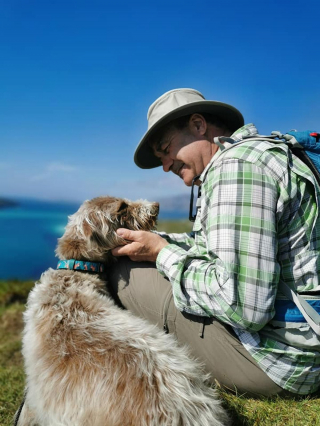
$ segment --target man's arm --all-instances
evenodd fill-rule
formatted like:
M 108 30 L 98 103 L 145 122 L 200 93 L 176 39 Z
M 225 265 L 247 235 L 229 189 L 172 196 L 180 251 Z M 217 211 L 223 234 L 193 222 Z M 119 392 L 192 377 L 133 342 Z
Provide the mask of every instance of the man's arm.
M 119 249 L 117 255 L 128 255 L 134 260 L 156 260 L 158 270 L 169 279 L 172 285 L 175 303 L 179 310 L 203 316 L 213 316 L 235 327 L 258 331 L 274 316 L 274 304 L 279 278 L 279 266 L 276 259 L 277 242 L 275 214 L 278 196 L 276 182 L 261 169 L 249 163 L 233 160 L 222 164 L 207 180 L 203 186 L 203 201 L 201 207 L 201 221 L 197 221 L 200 228 L 196 230 L 196 244 L 188 250 L 169 243 L 157 234 L 129 231 L 123 236 L 134 242 Z M 141 250 L 136 244 L 144 246 Z M 152 256 L 147 255 L 149 249 Z
M 161 251 L 157 259 L 157 269 L 171 280 L 176 305 L 179 309 L 193 314 L 213 316 L 233 326 L 256 331 L 262 328 L 274 315 L 274 304 L 280 273 L 276 257 L 277 248 L 276 217 L 278 194 L 277 182 L 262 169 L 250 163 L 233 159 L 222 163 L 209 175 L 202 189 L 203 196 L 201 206 L 201 221 L 197 220 L 195 229 L 196 245 L 187 251 L 173 245 L 167 245 Z
M 171 244 L 175 244 L 187 250 L 188 249 L 194 245 L 195 245 L 194 234 L 194 232 L 188 233 L 170 233 L 170 234 L 163 232 L 159 232 L 155 231 L 153 232 L 159 235 L 165 239 Z

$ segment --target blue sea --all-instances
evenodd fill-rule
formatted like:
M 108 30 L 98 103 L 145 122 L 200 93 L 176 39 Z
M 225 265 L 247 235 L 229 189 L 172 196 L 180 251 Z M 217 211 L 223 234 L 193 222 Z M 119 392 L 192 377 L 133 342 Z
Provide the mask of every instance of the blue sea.
M 45 270 L 50 267 L 56 268 L 57 263 L 57 259 L 54 252 L 57 244 L 57 239 L 62 236 L 68 220 L 68 216 L 72 214 L 79 208 L 80 204 L 76 204 L 55 203 L 30 200 L 17 200 L 18 205 L 13 207 L 5 208 L 0 208 L 0 279 L 38 279 Z M 180 213 L 162 212 L 159 219 L 179 219 L 183 217 Z

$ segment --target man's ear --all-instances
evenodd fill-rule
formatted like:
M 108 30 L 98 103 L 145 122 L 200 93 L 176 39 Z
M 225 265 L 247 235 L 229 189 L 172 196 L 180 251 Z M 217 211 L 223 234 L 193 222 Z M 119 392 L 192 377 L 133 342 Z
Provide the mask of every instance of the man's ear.
M 206 134 L 207 128 L 207 123 L 204 117 L 200 114 L 194 113 L 196 114 L 192 114 L 189 120 L 189 128 L 190 132 L 196 136 L 202 136 Z

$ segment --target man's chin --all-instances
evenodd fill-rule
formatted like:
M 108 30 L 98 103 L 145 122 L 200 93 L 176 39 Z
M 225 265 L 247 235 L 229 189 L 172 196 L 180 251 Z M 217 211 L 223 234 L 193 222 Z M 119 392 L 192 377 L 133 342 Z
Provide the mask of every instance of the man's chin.
M 192 180 L 194 179 L 186 177 L 183 178 L 182 176 L 182 180 L 183 180 L 185 185 L 189 187 L 192 186 Z
M 185 185 L 189 187 L 192 186 L 192 182 L 194 177 L 194 175 L 191 169 L 188 169 L 188 168 L 184 166 L 181 170 L 179 174 L 179 177 L 183 180 Z

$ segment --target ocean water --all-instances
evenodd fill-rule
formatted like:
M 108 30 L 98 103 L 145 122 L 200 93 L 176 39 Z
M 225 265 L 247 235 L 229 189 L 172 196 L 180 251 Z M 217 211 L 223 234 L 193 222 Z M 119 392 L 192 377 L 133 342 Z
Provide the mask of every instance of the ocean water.
M 68 215 L 72 214 L 78 209 L 79 205 L 59 204 L 25 200 L 27 201 L 19 201 L 19 205 L 14 207 L 0 209 L 0 279 L 8 278 L 27 279 L 38 279 L 43 271 L 50 267 L 56 267 L 57 263 L 57 259 L 54 252 L 57 244 L 57 239 L 63 235 L 68 219 Z
M 0 209 L 0 279 L 39 279 L 42 272 L 51 267 L 55 268 L 57 264 L 57 259 L 55 256 L 55 250 L 57 243 L 57 239 L 62 236 L 68 220 L 68 216 L 74 213 L 78 209 L 80 204 L 68 204 L 44 202 L 29 200 L 18 200 L 18 206 Z M 180 212 L 162 212 L 159 218 L 166 219 L 180 219 L 182 217 Z

